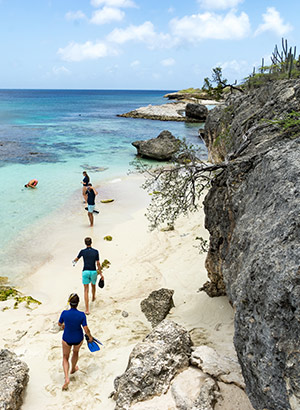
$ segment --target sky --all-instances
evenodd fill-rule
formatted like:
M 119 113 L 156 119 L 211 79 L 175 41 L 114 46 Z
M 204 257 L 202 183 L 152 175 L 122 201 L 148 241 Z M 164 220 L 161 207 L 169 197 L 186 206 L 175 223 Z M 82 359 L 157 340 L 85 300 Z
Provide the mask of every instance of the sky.
M 263 56 L 267 64 L 276 43 L 281 49 L 281 37 L 287 38 L 289 46 L 298 46 L 297 55 L 300 51 L 300 27 L 299 22 L 300 2 L 292 0 L 130 0 L 0 0 L 0 53 L 1 57 L 0 72 L 0 89 L 140 89 L 177 90 L 193 87 L 202 87 L 204 78 L 211 76 L 212 67 L 221 66 L 224 77 L 230 82 L 240 81 L 252 72 L 254 66 L 259 67 Z

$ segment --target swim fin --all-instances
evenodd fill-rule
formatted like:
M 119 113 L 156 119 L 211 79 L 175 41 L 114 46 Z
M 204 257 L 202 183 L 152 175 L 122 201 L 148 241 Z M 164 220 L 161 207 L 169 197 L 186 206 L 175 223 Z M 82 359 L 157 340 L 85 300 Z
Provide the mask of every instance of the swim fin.
M 99 211 L 95 210 L 93 210 L 93 213 L 99 214 Z M 85 207 L 85 210 L 88 210 L 88 207 Z
M 87 341 L 87 345 L 90 351 L 93 352 L 100 350 L 99 344 L 98 344 L 99 342 L 102 346 L 102 343 L 101 342 L 94 338 L 92 342 L 88 342 L 89 339 L 87 335 L 85 335 L 86 341 Z
M 94 338 L 93 337 L 93 341 L 99 345 L 99 344 L 103 346 L 103 345 L 98 339 Z

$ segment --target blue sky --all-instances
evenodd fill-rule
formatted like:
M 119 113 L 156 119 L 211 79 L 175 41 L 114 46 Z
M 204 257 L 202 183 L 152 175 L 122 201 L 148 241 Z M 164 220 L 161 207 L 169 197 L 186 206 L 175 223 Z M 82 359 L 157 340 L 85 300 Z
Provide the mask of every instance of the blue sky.
M 231 81 L 240 80 L 249 74 L 254 66 L 260 66 L 262 56 L 266 59 L 272 54 L 275 44 L 280 45 L 283 36 L 291 46 L 299 46 L 296 54 L 300 54 L 300 27 L 298 23 L 300 12 L 300 2 L 293 0 L 282 1 L 248 0 L 65 0 L 0 0 L 0 27 L 1 43 L 0 88 L 43 88 L 104 89 L 178 89 L 203 86 L 203 77 L 210 76 L 212 67 L 221 66 L 225 77 Z

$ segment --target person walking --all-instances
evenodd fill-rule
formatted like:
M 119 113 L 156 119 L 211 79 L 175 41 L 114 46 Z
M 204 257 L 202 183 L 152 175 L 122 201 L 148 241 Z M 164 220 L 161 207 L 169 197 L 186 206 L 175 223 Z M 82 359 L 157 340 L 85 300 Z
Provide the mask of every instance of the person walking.
M 92 240 L 90 237 L 86 237 L 84 240 L 86 247 L 85 249 L 80 250 L 77 257 L 73 261 L 74 266 L 82 256 L 84 262 L 82 274 L 82 281 L 84 288 L 85 312 L 87 315 L 90 314 L 89 307 L 89 284 L 91 284 L 92 296 L 92 301 L 95 301 L 96 297 L 96 284 L 98 272 L 104 281 L 104 275 L 103 277 L 101 265 L 99 259 L 99 253 L 97 249 L 92 248 Z M 95 268 L 97 264 L 97 269 Z
M 94 219 L 93 214 L 95 207 L 95 198 L 98 193 L 93 187 L 91 183 L 88 183 L 88 185 L 86 191 L 87 199 L 88 211 L 88 215 L 90 223 L 90 226 L 93 226 Z
M 63 368 L 65 380 L 61 390 L 67 390 L 70 382 L 69 375 L 69 359 L 72 348 L 73 350 L 71 361 L 71 369 L 70 374 L 75 373 L 78 369 L 77 363 L 79 356 L 79 351 L 82 345 L 84 339 L 83 330 L 88 337 L 88 342 L 92 342 L 93 338 L 88 327 L 85 313 L 76 309 L 79 303 L 79 297 L 76 293 L 72 293 L 69 297 L 68 302 L 70 305 L 70 309 L 62 312 L 59 319 L 58 324 L 63 330 L 62 342 L 63 362 Z
M 86 191 L 88 184 L 90 181 L 90 179 L 86 171 L 83 171 L 83 177 L 84 177 L 82 181 L 81 182 L 83 186 L 82 190 L 82 194 L 84 198 L 84 203 L 87 203 Z

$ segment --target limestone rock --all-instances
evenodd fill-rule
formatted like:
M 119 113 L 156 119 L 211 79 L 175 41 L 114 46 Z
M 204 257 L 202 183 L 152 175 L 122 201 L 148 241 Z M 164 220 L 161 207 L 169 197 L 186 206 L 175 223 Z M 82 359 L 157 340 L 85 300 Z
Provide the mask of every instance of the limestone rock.
M 171 121 L 194 122 L 198 122 L 200 121 L 192 118 L 189 118 L 184 115 L 186 104 L 186 102 L 175 102 L 173 103 L 169 103 L 161 105 L 149 105 L 145 107 L 141 107 L 126 113 L 117 115 L 121 117 L 138 118 L 165 121 Z
M 242 374 L 240 366 L 236 357 L 220 356 L 215 350 L 210 347 L 204 345 L 194 348 L 191 357 L 191 364 L 192 364 L 198 367 L 204 372 L 212 376 L 217 379 L 226 383 L 233 383 L 244 390 L 245 385 Z
M 188 332 L 182 327 L 171 321 L 165 320 L 156 326 L 152 331 L 141 343 L 137 344 L 130 355 L 128 365 L 124 374 L 116 378 L 114 382 L 115 388 L 114 398 L 116 401 L 116 410 L 124 410 L 128 409 L 132 403 L 152 398 L 154 396 L 159 395 L 167 391 L 171 381 L 177 373 L 188 367 L 191 350 L 191 341 Z
M 288 113 L 300 111 L 300 80 L 283 80 L 269 83 L 244 95 L 234 93 L 224 104 L 209 112 L 205 127 L 205 137 L 212 160 L 225 162 L 226 167 L 214 178 L 211 189 L 205 199 L 205 225 L 210 233 L 210 245 L 206 263 L 210 280 L 204 287 L 209 294 L 227 294 L 235 310 L 235 331 L 234 342 L 246 385 L 246 391 L 255 409 L 284 410 L 300 409 L 300 361 L 299 357 L 300 343 L 300 310 L 299 306 L 300 290 L 299 273 L 300 248 L 299 244 L 300 232 L 299 218 L 300 212 L 299 182 L 300 178 L 300 126 L 296 124 L 286 130 L 271 120 L 281 119 Z
M 23 398 L 23 394 L 28 382 L 29 378 L 29 370 L 27 365 L 23 362 L 19 360 L 15 354 L 6 349 L 2 349 L 0 352 L 0 409 L 7 410 L 13 410 L 20 409 L 22 404 Z
M 155 138 L 149 140 L 137 141 L 133 142 L 132 145 L 137 148 L 137 154 L 140 156 L 154 159 L 159 160 L 170 160 L 174 154 L 178 151 L 179 148 L 180 140 L 175 138 L 168 130 L 164 130 Z
M 185 112 L 187 117 L 196 119 L 202 122 L 203 120 L 203 122 L 206 120 L 208 112 L 208 110 L 206 106 L 202 104 L 197 104 L 189 103 L 186 105 Z
M 174 305 L 173 298 L 174 290 L 166 289 L 163 288 L 158 290 L 153 291 L 147 298 L 141 301 L 141 310 L 145 315 L 147 319 L 151 324 L 153 328 L 160 323 L 166 317 L 170 310 Z

